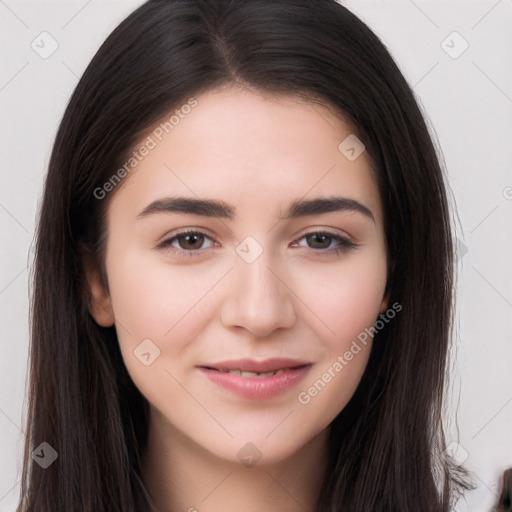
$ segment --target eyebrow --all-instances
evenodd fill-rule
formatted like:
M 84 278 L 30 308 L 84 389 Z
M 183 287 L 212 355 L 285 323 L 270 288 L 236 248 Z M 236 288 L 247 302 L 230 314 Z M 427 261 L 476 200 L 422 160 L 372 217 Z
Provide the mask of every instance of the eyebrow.
M 165 213 L 181 213 L 232 220 L 235 216 L 235 207 L 222 201 L 216 200 L 182 197 L 166 197 L 152 202 L 137 215 L 138 220 L 151 215 Z M 353 199 L 336 196 L 324 198 L 318 198 L 310 200 L 297 200 L 292 202 L 282 219 L 288 219 L 334 212 L 357 212 L 369 218 L 375 223 L 374 215 L 368 207 Z

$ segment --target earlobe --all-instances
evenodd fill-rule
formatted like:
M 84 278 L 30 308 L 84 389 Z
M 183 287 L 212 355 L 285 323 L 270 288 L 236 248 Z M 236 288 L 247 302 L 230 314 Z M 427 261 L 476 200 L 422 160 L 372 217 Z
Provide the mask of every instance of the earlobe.
M 109 327 L 113 326 L 115 321 L 109 293 L 102 279 L 98 270 L 90 265 L 86 265 L 86 277 L 88 290 L 88 308 L 91 315 L 98 324 L 103 327 Z

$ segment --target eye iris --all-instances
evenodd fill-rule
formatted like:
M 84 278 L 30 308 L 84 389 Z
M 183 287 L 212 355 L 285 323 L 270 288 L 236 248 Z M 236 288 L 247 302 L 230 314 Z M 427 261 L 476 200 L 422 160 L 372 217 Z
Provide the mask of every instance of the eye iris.
M 178 238 L 180 247 L 183 249 L 198 249 L 203 245 L 204 241 L 204 236 L 200 234 L 187 234 L 181 236 Z
M 329 235 L 321 233 L 316 233 L 307 236 L 308 244 L 313 248 L 328 248 L 332 240 L 332 239 Z

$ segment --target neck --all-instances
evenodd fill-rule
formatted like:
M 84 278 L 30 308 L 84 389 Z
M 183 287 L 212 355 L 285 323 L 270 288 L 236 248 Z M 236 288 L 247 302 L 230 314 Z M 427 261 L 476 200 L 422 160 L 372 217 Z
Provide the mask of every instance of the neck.
M 152 409 L 147 446 L 142 458 L 142 476 L 158 512 L 215 512 L 219 510 L 230 512 L 245 510 L 264 510 L 268 512 L 313 512 L 323 482 L 327 460 L 328 428 L 323 431 L 291 456 L 274 464 L 246 466 L 239 461 L 220 459 L 182 433 L 175 430 L 164 421 L 155 421 L 155 411 Z

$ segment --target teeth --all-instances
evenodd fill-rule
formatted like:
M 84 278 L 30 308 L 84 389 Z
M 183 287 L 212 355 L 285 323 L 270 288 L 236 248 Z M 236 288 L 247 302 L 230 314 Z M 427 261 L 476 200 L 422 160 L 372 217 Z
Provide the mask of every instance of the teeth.
M 237 370 L 220 370 L 224 372 L 240 376 L 246 378 L 264 378 L 269 377 L 283 373 L 284 370 L 282 369 L 274 371 L 261 373 L 255 372 L 243 371 L 235 369 Z

